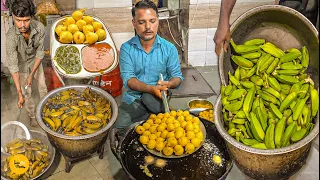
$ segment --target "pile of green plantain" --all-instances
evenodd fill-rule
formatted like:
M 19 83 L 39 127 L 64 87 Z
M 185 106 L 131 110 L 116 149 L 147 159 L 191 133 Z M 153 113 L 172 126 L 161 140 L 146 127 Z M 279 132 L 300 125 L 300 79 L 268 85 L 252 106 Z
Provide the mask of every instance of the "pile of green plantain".
M 248 146 L 261 149 L 272 149 L 284 147 L 301 140 L 311 132 L 314 126 L 314 122 L 319 106 L 319 98 L 318 93 L 314 86 L 314 83 L 309 74 L 305 73 L 309 64 L 309 51 L 304 45 L 301 50 L 294 48 L 284 51 L 264 39 L 252 39 L 247 41 L 242 45 L 237 45 L 231 38 L 230 42 L 235 52 L 231 58 L 238 66 L 233 75 L 228 71 L 229 80 L 229 84 L 221 87 L 221 91 L 223 110 L 223 118 L 227 132 L 237 140 Z

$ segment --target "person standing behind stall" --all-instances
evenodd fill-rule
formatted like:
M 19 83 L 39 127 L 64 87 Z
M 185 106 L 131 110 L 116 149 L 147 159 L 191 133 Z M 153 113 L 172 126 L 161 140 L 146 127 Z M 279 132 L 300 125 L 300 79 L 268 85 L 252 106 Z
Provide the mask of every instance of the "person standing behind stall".
M 217 55 L 220 55 L 222 47 L 225 52 L 226 52 L 231 38 L 230 31 L 230 26 L 229 22 L 230 18 L 230 15 L 236 2 L 236 0 L 223 0 L 221 1 L 220 12 L 219 21 L 217 29 L 213 41 L 214 39 L 215 45 L 215 51 Z
M 119 109 L 118 117 L 114 125 L 115 128 L 124 129 L 133 123 L 148 118 L 149 113 L 156 113 L 164 112 L 164 108 L 161 99 L 161 90 L 173 89 L 178 87 L 183 80 L 177 49 L 173 44 L 162 38 L 157 34 L 159 22 L 158 15 L 158 10 L 155 4 L 150 0 L 142 0 L 135 5 L 132 9 L 132 23 L 137 35 L 122 45 L 120 51 L 120 72 L 125 86 L 128 90 L 123 95 Z M 159 73 L 163 74 L 164 81 L 159 81 Z
M 44 48 L 45 29 L 42 23 L 37 21 L 34 19 L 35 7 L 32 0 L 19 0 L 12 3 L 10 10 L 12 13 L 14 24 L 8 31 L 6 35 L 6 52 L 8 67 L 11 74 L 18 93 L 18 108 L 22 108 L 24 101 L 30 120 L 30 125 L 34 127 L 37 125 L 35 117 L 35 105 L 31 96 L 31 85 L 34 79 L 36 80 L 38 87 L 40 98 L 42 98 L 47 92 L 47 88 L 45 82 L 45 78 L 41 61 L 45 55 Z M 25 97 L 23 95 L 24 86 L 28 86 Z

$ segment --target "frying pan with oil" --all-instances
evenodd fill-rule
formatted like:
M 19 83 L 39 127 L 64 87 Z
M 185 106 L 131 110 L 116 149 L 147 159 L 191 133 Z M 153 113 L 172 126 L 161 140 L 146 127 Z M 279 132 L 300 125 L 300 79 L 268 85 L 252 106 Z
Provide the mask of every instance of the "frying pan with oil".
M 120 137 L 119 133 L 119 129 L 112 129 L 109 133 L 111 150 L 118 160 L 128 175 L 130 179 L 145 180 L 155 179 L 186 180 L 203 180 L 225 179 L 232 167 L 233 162 L 228 152 L 224 141 L 218 132 L 214 124 L 212 122 L 199 118 L 204 125 L 207 133 L 205 141 L 202 147 L 194 153 L 186 157 L 171 159 L 167 158 L 163 158 L 166 162 L 166 166 L 162 168 L 159 168 L 153 165 L 149 165 L 147 166 L 150 172 L 153 176 L 149 178 L 140 167 L 140 165 L 145 165 L 144 156 L 153 156 L 156 160 L 158 157 L 150 153 L 142 147 L 142 145 L 139 141 L 139 135 L 136 133 L 134 128 L 136 124 L 130 126 L 123 137 Z M 213 162 L 213 155 L 217 155 L 221 157 L 222 161 L 220 165 Z

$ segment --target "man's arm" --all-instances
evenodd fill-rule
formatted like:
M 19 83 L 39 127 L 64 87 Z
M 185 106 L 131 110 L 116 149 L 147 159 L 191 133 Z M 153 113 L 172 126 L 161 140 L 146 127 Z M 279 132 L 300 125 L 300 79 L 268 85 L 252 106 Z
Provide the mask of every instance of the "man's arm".
M 218 25 L 217 30 L 214 37 L 214 41 L 216 45 L 215 48 L 216 53 L 219 55 L 222 47 L 223 47 L 224 51 L 226 51 L 228 47 L 230 39 L 230 23 L 229 25 L 230 15 L 231 13 L 235 4 L 236 0 L 223 0 L 221 1 L 220 14 L 219 21 Z

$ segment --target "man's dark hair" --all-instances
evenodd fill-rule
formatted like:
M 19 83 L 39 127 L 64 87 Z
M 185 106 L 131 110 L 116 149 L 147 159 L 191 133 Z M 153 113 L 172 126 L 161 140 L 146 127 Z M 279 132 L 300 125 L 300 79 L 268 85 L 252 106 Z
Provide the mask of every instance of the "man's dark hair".
M 20 17 L 25 17 L 29 16 L 33 17 L 35 14 L 35 6 L 32 0 L 15 0 L 12 4 L 10 10 L 15 16 Z
M 158 17 L 158 9 L 155 3 L 150 0 L 142 0 L 137 3 L 135 5 L 132 9 L 132 17 L 135 18 L 136 12 L 139 9 L 153 9 L 156 13 Z

